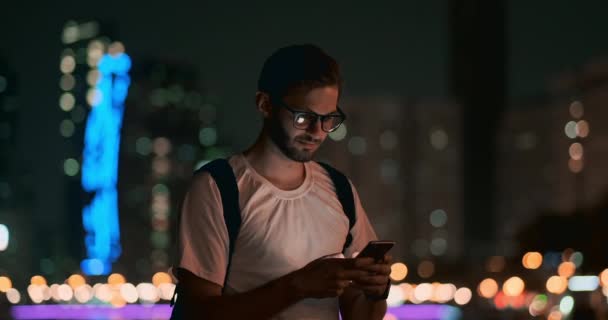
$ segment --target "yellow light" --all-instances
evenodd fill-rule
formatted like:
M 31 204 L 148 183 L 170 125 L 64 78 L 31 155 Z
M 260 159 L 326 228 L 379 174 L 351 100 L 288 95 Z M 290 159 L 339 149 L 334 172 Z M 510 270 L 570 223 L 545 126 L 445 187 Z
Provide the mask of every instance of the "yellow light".
M 126 283 L 126 280 L 124 276 L 115 272 L 108 277 L 108 281 L 107 281 L 109 285 L 120 285 Z
M 0 278 L 0 292 L 5 292 L 5 293 L 10 289 L 12 288 L 12 281 L 7 277 L 3 276 L 1 277 Z
M 574 275 L 576 269 L 575 264 L 569 261 L 567 261 L 561 263 L 558 268 L 558 272 L 559 276 L 566 278 L 566 279 Z
M 527 252 L 522 259 L 522 263 L 525 268 L 530 269 L 538 269 L 542 264 L 543 259 L 542 255 L 538 252 Z
M 478 290 L 479 295 L 484 298 L 489 299 L 494 297 L 498 291 L 498 285 L 497 283 L 494 279 L 488 278 L 482 281 L 479 285 Z
M 391 266 L 391 271 L 390 278 L 395 281 L 401 281 L 406 278 L 406 277 L 408 273 L 408 269 L 406 265 L 402 263 L 396 263 Z
M 154 285 L 154 286 L 158 287 L 162 284 L 167 283 L 172 283 L 172 279 L 170 275 L 168 273 L 164 272 L 158 272 L 153 276 L 152 281 Z
M 68 285 L 73 289 L 75 289 L 81 286 L 86 284 L 86 282 L 85 278 L 81 275 L 77 274 L 72 274 L 67 280 Z
M 558 276 L 552 276 L 547 280 L 546 287 L 548 291 L 549 292 L 555 294 L 560 294 L 564 293 L 568 286 L 568 281 L 566 278 Z
M 36 285 L 42 286 L 43 285 L 47 285 L 47 282 L 45 278 L 39 275 L 36 275 L 32 277 L 30 281 L 31 284 Z
M 523 280 L 521 278 L 517 277 L 510 277 L 503 285 L 503 291 L 506 296 L 510 296 L 513 297 L 518 296 L 523 292 L 525 288 L 525 284 Z

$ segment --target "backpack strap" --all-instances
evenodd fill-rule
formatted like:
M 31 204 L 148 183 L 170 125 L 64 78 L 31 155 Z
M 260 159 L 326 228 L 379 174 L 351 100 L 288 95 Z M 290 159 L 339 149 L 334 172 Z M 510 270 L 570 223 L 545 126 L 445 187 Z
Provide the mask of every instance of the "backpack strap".
M 343 254 L 350 244 L 351 244 L 353 239 L 351 231 L 356 221 L 356 215 L 354 198 L 350 183 L 347 177 L 342 173 L 328 164 L 322 162 L 318 162 L 328 173 L 335 187 L 337 196 L 349 221 L 349 231 L 343 249 Z
M 197 170 L 195 174 L 202 172 L 208 172 L 215 181 L 220 193 L 222 202 L 224 220 L 227 228 L 229 239 L 228 263 L 224 283 L 224 287 L 227 279 L 231 264 L 237 238 L 239 233 L 241 222 L 241 216 L 239 204 L 239 193 L 235 175 L 227 159 L 220 158 L 212 161 Z

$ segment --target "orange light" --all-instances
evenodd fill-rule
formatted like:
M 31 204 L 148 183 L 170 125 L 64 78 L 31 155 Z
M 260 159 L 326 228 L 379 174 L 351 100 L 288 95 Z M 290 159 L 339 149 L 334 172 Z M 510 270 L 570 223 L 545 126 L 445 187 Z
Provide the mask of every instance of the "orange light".
M 152 280 L 153 284 L 157 287 L 164 283 L 172 283 L 172 279 L 170 275 L 168 273 L 164 272 L 158 272 L 153 276 Z
M 566 278 L 566 279 L 572 276 L 575 272 L 576 268 L 575 264 L 569 261 L 567 261 L 561 263 L 558 268 L 558 272 L 559 276 Z
M 12 288 L 12 281 L 7 277 L 3 276 L 1 277 L 0 278 L 0 292 L 6 292 Z
M 520 295 L 524 290 L 525 288 L 525 284 L 523 280 L 521 278 L 517 277 L 510 277 L 503 285 L 503 290 L 506 296 L 513 297 Z
M 116 273 L 112 274 L 108 277 L 108 284 L 111 285 L 118 285 L 126 283 L 126 280 L 124 276 L 120 274 Z
M 608 268 L 604 270 L 600 273 L 600 281 L 602 285 L 603 286 L 608 287 Z
M 36 275 L 31 278 L 30 283 L 36 285 L 47 285 L 47 282 L 45 278 L 39 275 Z
M 522 263 L 525 268 L 530 269 L 538 269 L 542 264 L 543 259 L 542 255 L 538 252 L 527 252 L 522 259 Z
M 391 267 L 391 271 L 390 278 L 395 281 L 401 281 L 406 278 L 406 277 L 408 273 L 408 269 L 406 265 L 402 263 L 394 263 Z
M 494 279 L 488 278 L 486 279 L 485 279 L 479 284 L 478 288 L 478 292 L 481 297 L 489 299 L 493 298 L 497 293 L 498 291 L 498 285 L 497 283 Z
M 555 294 L 562 294 L 566 290 L 568 285 L 568 281 L 566 278 L 558 276 L 552 276 L 547 280 L 546 287 L 549 292 Z
M 73 289 L 75 289 L 87 283 L 86 282 L 85 278 L 82 275 L 76 274 L 73 275 L 71 275 L 67 280 L 68 285 Z

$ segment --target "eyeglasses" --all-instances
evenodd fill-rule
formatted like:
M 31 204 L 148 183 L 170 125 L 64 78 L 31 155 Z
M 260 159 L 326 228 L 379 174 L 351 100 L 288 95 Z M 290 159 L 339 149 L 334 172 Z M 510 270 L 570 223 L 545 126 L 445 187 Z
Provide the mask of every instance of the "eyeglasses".
M 307 130 L 311 125 L 315 125 L 320 118 L 321 123 L 321 127 L 323 131 L 330 133 L 338 129 L 342 123 L 346 120 L 346 116 L 343 112 L 338 106 L 337 113 L 333 113 L 325 115 L 321 115 L 314 112 L 310 112 L 302 111 L 295 110 L 286 105 L 283 101 L 277 99 L 277 100 L 272 102 L 290 111 L 293 115 L 293 124 L 296 129 Z

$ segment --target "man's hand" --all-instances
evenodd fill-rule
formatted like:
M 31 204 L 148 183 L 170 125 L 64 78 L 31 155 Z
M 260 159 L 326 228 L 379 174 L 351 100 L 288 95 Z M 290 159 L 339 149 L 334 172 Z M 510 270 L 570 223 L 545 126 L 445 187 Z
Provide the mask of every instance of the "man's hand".
M 355 269 L 355 259 L 331 258 L 321 258 L 311 262 L 303 268 L 291 274 L 291 284 L 300 298 L 324 298 L 340 296 L 351 283 L 351 280 L 365 277 L 368 271 Z
M 383 295 L 387 289 L 390 278 L 392 257 L 389 255 L 385 255 L 383 260 L 375 262 L 373 258 L 355 258 L 353 267 L 357 270 L 363 271 L 363 273 L 358 273 L 362 276 L 353 279 L 353 284 L 364 292 L 367 296 L 374 297 L 379 297 Z

